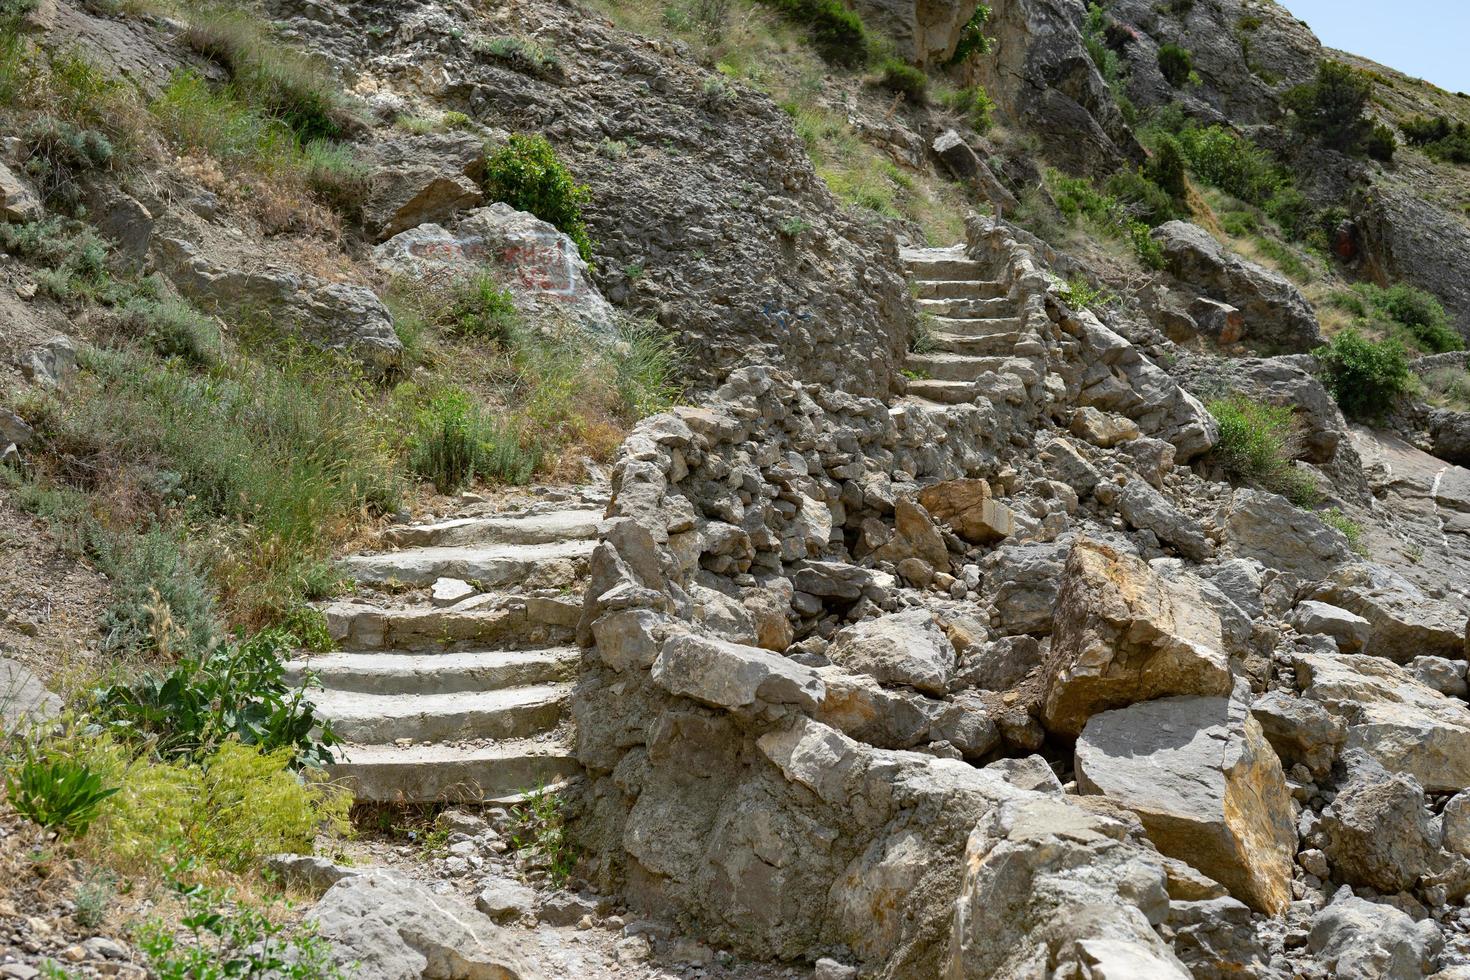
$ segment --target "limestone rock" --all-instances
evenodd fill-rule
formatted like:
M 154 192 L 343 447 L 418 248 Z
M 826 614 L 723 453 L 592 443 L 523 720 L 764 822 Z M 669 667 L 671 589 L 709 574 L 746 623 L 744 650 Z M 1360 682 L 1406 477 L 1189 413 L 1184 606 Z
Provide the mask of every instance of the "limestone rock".
M 1300 652 L 1292 657 L 1302 695 L 1321 704 L 1346 724 L 1345 750 L 1360 748 L 1390 772 L 1412 775 L 1427 792 L 1457 792 L 1470 784 L 1470 707 L 1418 683 L 1407 671 L 1384 659 L 1361 655 L 1330 656 Z
M 860 0 L 854 6 L 867 24 L 880 30 L 895 43 L 899 57 L 921 67 L 940 66 L 953 54 L 963 28 L 969 17 L 962 4 L 956 5 L 933 0 Z
M 1388 772 L 1359 750 L 1353 750 L 1346 759 L 1350 774 L 1322 815 L 1321 827 L 1328 839 L 1324 849 L 1340 880 L 1390 893 L 1409 889 L 1429 868 L 1438 848 L 1438 835 L 1432 829 L 1423 791 L 1411 776 Z
M 956 178 L 962 182 L 971 184 L 991 203 L 999 216 L 1012 212 L 1018 205 L 1017 200 L 994 175 L 989 166 L 952 128 L 938 135 L 931 144 L 934 153 Z
M 1251 712 L 1284 765 L 1303 764 L 1316 778 L 1324 778 L 1329 774 L 1338 750 L 1345 738 L 1346 727 L 1343 722 L 1315 701 L 1276 691 L 1263 694 L 1252 703 Z
M 478 181 L 483 174 L 484 148 L 481 140 L 471 133 L 451 132 L 391 136 L 364 147 L 364 158 L 375 167 L 372 192 L 363 209 L 363 223 L 377 243 L 421 224 L 444 221 L 458 212 L 478 205 L 484 198 Z
M 1290 882 L 1296 839 L 1291 800 L 1278 759 L 1260 728 L 1241 703 L 1226 698 L 1173 697 L 1093 715 L 1076 744 L 1076 766 L 1079 790 L 1108 796 L 1137 813 L 1154 844 L 1165 854 L 1180 859 L 1227 886 L 1235 897 L 1266 914 L 1280 913 L 1291 900 Z
M 1439 410 L 1430 415 L 1430 434 L 1433 455 L 1447 462 L 1464 467 L 1470 467 L 1470 412 L 1454 412 Z
M 1387 905 L 1371 903 L 1344 890 L 1313 917 L 1308 940 L 1310 948 L 1330 975 L 1341 980 L 1418 980 L 1435 972 L 1443 943 L 1439 931 L 1431 920 L 1416 922 L 1406 913 Z
M 518 305 L 531 312 L 564 316 L 591 334 L 611 334 L 618 320 L 615 312 L 591 279 L 590 270 L 570 238 L 548 223 L 500 202 L 464 213 L 450 229 L 429 222 L 399 233 L 376 247 L 373 256 L 380 269 L 430 283 L 477 271 L 489 262 L 500 270 Z
M 28 446 L 34 438 L 34 430 L 23 418 L 7 408 L 0 408 L 0 445 L 13 444 L 20 448 Z
M 1290 622 L 1300 633 L 1308 635 L 1320 634 L 1332 637 L 1341 651 L 1347 653 L 1360 653 L 1370 637 L 1371 626 L 1367 620 L 1347 610 L 1320 601 L 1308 600 L 1298 604 L 1291 614 Z
M 1214 555 L 1213 545 L 1199 529 L 1197 522 L 1187 516 L 1156 490 L 1139 480 L 1131 480 L 1124 488 L 1117 502 L 1118 511 L 1132 527 L 1153 532 L 1163 542 L 1173 547 L 1182 555 L 1196 561 L 1204 561 Z
M 942 536 L 928 511 L 918 503 L 908 498 L 901 498 L 895 502 L 895 524 L 894 533 L 890 540 L 872 553 L 876 559 L 897 563 L 909 558 L 917 559 L 934 571 L 948 571 L 948 551 Z
M 1470 858 L 1470 791 L 1462 791 L 1450 799 L 1445 805 L 1442 812 L 1442 844 L 1446 849 Z
M 489 919 L 452 896 L 434 894 L 421 885 L 387 872 L 377 871 L 343 879 L 331 887 L 307 916 L 316 922 L 319 935 L 330 944 L 334 958 L 341 964 L 352 964 L 352 975 L 363 980 L 428 980 L 447 977 L 480 978 L 503 980 L 540 980 L 540 973 L 526 966 L 505 934 Z
M 1255 558 L 1265 566 L 1287 572 L 1309 582 L 1321 580 L 1350 557 L 1345 538 L 1314 515 L 1296 507 L 1284 498 L 1268 492 L 1246 489 L 1237 489 L 1223 516 L 1227 542 L 1237 557 Z
M 1257 936 L 1249 907 L 1233 898 L 1222 897 L 1213 899 L 1171 902 L 1168 924 L 1174 935 L 1173 948 L 1196 980 L 1223 980 L 1227 978 L 1269 976 L 1270 957 Z
M 1013 534 L 1016 528 L 1014 515 L 1008 507 L 993 498 L 990 483 L 979 478 L 947 481 L 927 487 L 919 493 L 918 501 L 934 519 L 949 526 L 960 537 L 974 544 L 990 544 Z
M 41 217 L 44 212 L 40 199 L 26 183 L 4 164 L 0 162 L 0 219 L 9 222 L 23 222 L 35 220 Z
M 1298 290 L 1285 278 L 1229 252 L 1204 229 L 1185 221 L 1169 221 L 1154 230 L 1153 237 L 1162 245 L 1168 270 L 1181 280 L 1209 292 L 1213 298 L 1224 301 L 1240 309 L 1245 315 L 1248 326 L 1246 339 L 1258 346 L 1294 352 L 1309 351 L 1322 343 L 1320 329 L 1311 306 Z
M 1463 699 L 1467 695 L 1466 661 L 1436 656 L 1420 656 L 1414 658 L 1408 666 L 1415 679 L 1423 685 L 1446 695 Z
M 1070 552 L 1057 598 L 1042 720 L 1050 730 L 1067 735 L 1078 735 L 1089 718 L 1097 712 L 1169 695 L 1225 695 L 1232 689 L 1228 660 L 1223 650 L 1220 618 L 1206 606 L 1189 600 L 1178 585 L 1161 580 L 1142 561 L 1099 542 L 1079 538 Z
M 473 586 L 463 580 L 447 577 L 440 577 L 433 583 L 431 591 L 431 600 L 433 605 L 440 607 L 451 606 L 475 594 L 476 590 Z
M 22 354 L 18 360 L 22 374 L 29 380 L 43 388 L 56 389 L 66 383 L 77 371 L 78 356 L 76 345 L 69 337 L 58 335 Z
M 941 694 L 946 691 L 955 669 L 956 655 L 951 642 L 927 610 L 914 609 L 854 624 L 839 633 L 828 650 L 828 655 L 834 662 L 872 677 L 883 683 L 905 685 L 928 693 Z
M 62 700 L 47 689 L 38 677 L 22 664 L 8 658 L 0 657 L 0 734 L 10 733 L 29 725 L 43 722 L 60 714 L 62 707 Z
M 824 698 L 813 718 L 859 741 L 884 749 L 908 749 L 927 741 L 939 704 L 912 692 L 885 688 L 876 680 L 864 674 L 853 674 L 836 665 L 816 668 L 824 686 Z
M 682 634 L 666 639 L 650 671 L 653 681 L 673 694 L 690 697 L 713 706 L 734 709 L 751 707 L 760 702 L 768 704 L 793 704 L 809 710 L 816 709 L 824 696 L 823 684 L 812 670 L 766 650 L 734 643 Z
M 536 893 L 530 887 L 511 880 L 495 878 L 484 881 L 476 897 L 475 904 L 477 909 L 498 924 L 506 924 L 531 915 L 535 911 Z
M 1313 598 L 1339 606 L 1367 620 L 1370 629 L 1364 652 L 1405 664 L 1415 656 L 1437 656 L 1464 661 L 1467 612 L 1447 602 L 1430 597 L 1419 588 L 1389 569 L 1368 562 L 1358 562 L 1338 568 L 1313 594 Z
M 1103 448 L 1111 448 L 1127 441 L 1138 438 L 1141 434 L 1138 425 L 1129 419 L 1109 414 L 1092 407 L 1082 407 L 1074 413 L 1071 424 L 1071 432 L 1078 437 Z
M 286 886 L 303 889 L 320 895 L 340 880 L 365 873 L 359 869 L 338 865 L 321 856 L 284 853 L 268 856 L 264 865 L 276 875 L 278 880 Z

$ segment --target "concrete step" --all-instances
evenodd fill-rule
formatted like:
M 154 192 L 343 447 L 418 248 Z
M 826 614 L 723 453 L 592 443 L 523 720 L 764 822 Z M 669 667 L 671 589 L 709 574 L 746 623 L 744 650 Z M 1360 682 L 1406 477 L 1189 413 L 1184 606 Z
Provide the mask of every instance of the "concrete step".
M 580 611 L 580 596 L 570 594 L 560 598 L 518 597 L 482 597 L 496 602 L 474 607 L 475 598 L 455 607 L 439 609 L 429 607 L 387 608 L 356 601 L 335 602 L 323 608 L 331 638 L 341 647 L 348 649 L 418 651 L 429 649 L 506 648 L 545 647 L 572 643 Z
M 344 741 L 365 744 L 388 744 L 404 738 L 422 742 L 486 739 L 500 740 L 526 737 L 555 728 L 560 722 L 572 687 L 568 684 L 545 684 L 502 690 L 403 695 L 373 694 L 350 691 L 318 690 L 308 692 L 308 698 Z
M 981 317 L 1004 317 L 1015 313 L 1014 304 L 1007 296 L 980 299 L 972 298 L 919 299 L 915 301 L 919 311 L 938 317 L 976 318 Z
M 349 557 L 338 563 L 342 572 L 360 582 L 376 584 L 429 585 L 437 578 L 446 576 L 477 583 L 484 589 L 524 581 L 539 567 L 559 563 L 558 569 L 552 569 L 543 577 L 549 585 L 561 569 L 568 584 L 586 562 L 596 544 L 595 540 L 580 539 L 530 545 L 498 545 L 482 547 L 427 547 Z
M 968 381 L 941 380 L 932 379 L 910 379 L 907 383 L 907 393 L 916 399 L 948 405 L 966 404 L 975 400 L 974 384 Z
M 932 353 L 947 353 L 973 357 L 1000 356 L 1010 355 L 1021 338 L 1019 334 L 1004 334 L 989 336 L 971 337 L 940 332 L 931 334 Z
M 981 279 L 985 273 L 984 266 L 979 262 L 954 253 L 941 252 L 936 254 L 928 255 L 918 253 L 904 259 L 905 268 L 910 278 L 921 280 L 964 280 L 973 281 Z
M 979 280 L 916 280 L 917 299 L 989 299 L 1001 297 L 1006 294 L 1006 289 L 1001 282 Z
M 415 547 L 483 545 L 536 545 L 565 541 L 594 539 L 604 511 L 583 508 L 552 511 L 539 514 L 461 518 L 426 524 L 392 526 L 383 531 L 380 537 L 385 546 L 398 548 Z
M 989 357 L 950 353 L 932 353 L 928 354 L 910 354 L 906 361 L 906 368 L 925 374 L 930 379 L 938 381 L 971 383 L 982 373 L 1001 370 L 1007 359 L 1003 357 Z M 911 381 L 909 387 L 912 392 L 914 383 Z
M 326 690 L 378 694 L 422 694 L 484 691 L 567 681 L 575 675 L 581 654 L 575 646 L 525 651 L 462 651 L 414 655 L 394 652 L 343 652 L 299 658 L 286 664 L 287 682 L 298 685 L 309 670 Z
M 329 766 L 329 773 L 350 787 L 358 800 L 384 802 L 434 802 L 467 803 L 495 802 L 575 776 L 580 770 L 569 748 L 555 739 L 500 742 L 490 746 L 463 748 L 445 745 L 344 745 L 335 749 L 341 761 Z
M 1000 335 L 1017 335 L 1022 329 L 1021 319 L 1015 317 L 934 317 L 928 322 L 932 330 L 948 334 L 974 338 L 979 338 Z

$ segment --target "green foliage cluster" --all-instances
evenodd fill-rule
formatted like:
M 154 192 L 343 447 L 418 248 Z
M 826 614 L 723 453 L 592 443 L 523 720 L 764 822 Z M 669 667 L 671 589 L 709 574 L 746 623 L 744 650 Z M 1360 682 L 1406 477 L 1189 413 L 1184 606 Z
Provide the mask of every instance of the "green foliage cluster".
M 806 28 L 815 47 L 826 59 L 839 64 L 852 65 L 861 64 L 869 58 L 872 42 L 860 17 L 839 0 L 762 0 L 793 22 Z
M 471 45 L 476 52 L 510 64 L 527 73 L 544 76 L 555 76 L 561 71 L 559 58 L 536 41 L 514 36 L 500 36 L 491 38 L 477 38 Z
M 1175 138 L 1191 169 L 1200 179 L 1248 203 L 1264 206 L 1283 186 L 1284 178 L 1265 152 L 1248 139 L 1221 125 L 1203 127 L 1188 125 L 1180 130 Z
M 1109 89 L 1126 122 L 1130 125 L 1137 123 L 1137 111 L 1127 93 L 1127 75 L 1125 62 L 1116 50 L 1110 45 L 1108 36 L 1110 24 L 1108 16 L 1099 4 L 1090 2 L 1084 22 L 1082 34 L 1085 48 Z
M 993 116 L 996 106 L 986 90 L 981 86 L 976 85 L 959 89 L 944 95 L 941 100 L 946 107 L 964 115 L 972 128 L 977 132 L 986 132 L 993 124 Z
M 1434 159 L 1457 164 L 1470 164 L 1470 126 L 1462 121 L 1452 121 L 1449 117 L 1442 115 L 1430 117 L 1420 115 L 1401 120 L 1399 124 L 1406 140 L 1410 145 L 1422 148 Z
M 1311 507 L 1320 499 L 1320 491 L 1312 478 L 1292 465 L 1299 443 L 1298 427 L 1291 407 L 1268 405 L 1237 394 L 1213 400 L 1206 406 L 1219 425 L 1220 439 L 1211 454 L 1232 481 L 1280 494 L 1299 506 Z
M 1392 128 L 1382 123 L 1375 123 L 1365 139 L 1364 144 L 1364 152 L 1372 159 L 1386 163 L 1392 161 L 1398 146 L 1397 139 Z
M 21 163 L 22 169 L 34 182 L 48 206 L 71 211 L 80 205 L 82 196 L 80 179 L 86 172 L 107 168 L 113 161 L 116 154 L 112 143 L 104 133 L 95 129 L 81 127 L 51 116 L 45 116 L 27 126 L 24 136 L 25 151 Z
M 479 477 L 516 485 L 527 483 L 541 462 L 543 454 L 539 447 L 523 440 L 522 433 L 505 420 L 488 414 L 464 391 L 451 388 L 438 393 L 416 414 L 410 448 L 410 464 L 416 473 L 430 480 L 438 491 L 446 494 L 455 492 Z
M 1104 234 L 1127 241 L 1140 261 L 1149 268 L 1162 268 L 1164 263 L 1162 248 L 1150 235 L 1151 226 L 1137 216 L 1130 206 L 1112 194 L 1100 191 L 1085 179 L 1069 177 L 1054 171 L 1048 174 L 1048 186 L 1059 211 L 1068 222 L 1074 223 L 1084 218 Z M 1123 177 L 1125 181 L 1132 183 L 1131 178 Z
M 201 313 L 188 303 L 173 297 L 156 298 L 148 295 L 139 295 L 126 300 L 116 309 L 114 327 L 126 335 L 143 340 L 159 355 L 166 358 L 177 357 L 194 366 L 206 368 L 219 362 L 222 352 L 222 340 L 217 321 Z
M 499 280 L 486 269 L 472 276 L 458 281 L 452 288 L 450 308 L 448 314 L 451 330 L 462 337 L 504 342 L 508 341 L 521 322 L 510 291 L 501 286 Z
M 17 813 L 47 830 L 56 832 L 59 836 L 82 837 L 100 814 L 103 804 L 119 790 L 105 786 L 101 775 L 82 762 L 65 758 L 48 758 L 28 746 L 19 759 L 5 768 L 4 783 L 7 800 Z
M 109 271 L 107 245 L 90 226 L 75 220 L 55 216 L 21 224 L 0 224 L 0 247 L 9 253 L 32 261 L 45 267 L 37 276 L 37 282 L 45 294 L 63 303 L 87 301 L 113 302 L 123 296 Z
M 1368 75 L 1339 62 L 1325 59 L 1319 62 L 1315 79 L 1291 89 L 1283 98 L 1283 105 L 1292 112 L 1293 124 L 1299 131 L 1345 153 L 1361 152 L 1373 131 L 1374 122 L 1364 114 L 1372 94 L 1373 81 Z
M 1189 81 L 1194 70 L 1192 52 L 1185 48 L 1173 43 L 1166 43 L 1160 46 L 1157 55 L 1158 66 L 1168 83 L 1175 88 L 1181 88 Z
M 1438 299 L 1431 293 L 1403 283 L 1384 288 L 1370 283 L 1359 283 L 1349 290 L 1333 295 L 1333 302 L 1362 320 L 1371 328 L 1397 338 L 1428 354 L 1464 350 L 1464 340 L 1453 327 L 1451 319 Z
M 561 887 L 569 878 L 577 860 L 577 851 L 565 832 L 565 802 L 562 797 L 541 787 L 530 793 L 522 805 L 511 812 L 513 822 L 508 841 L 514 850 L 525 852 L 544 863 L 554 883 Z
M 228 892 L 178 884 L 183 909 L 178 922 L 191 936 L 181 943 L 172 923 L 160 918 L 149 921 L 138 933 L 138 946 L 148 959 L 149 975 L 162 980 L 261 980 L 268 977 L 280 980 L 343 980 L 344 975 L 332 962 L 330 947 L 308 926 L 291 926 L 274 920 L 258 907 L 235 900 Z
M 1365 554 L 1365 550 L 1362 540 L 1362 527 L 1336 507 L 1332 507 L 1318 513 L 1318 517 L 1326 524 L 1343 534 L 1346 539 L 1351 550 L 1361 555 Z
M 974 55 L 987 53 L 991 46 L 991 40 L 985 36 L 984 31 L 993 10 L 986 4 L 980 3 L 962 29 L 954 52 L 945 64 L 950 67 L 961 64 Z
M 890 57 L 884 60 L 880 66 L 879 84 L 887 89 L 901 94 L 909 101 L 915 104 L 923 104 L 926 100 L 928 77 L 923 71 L 897 58 Z
M 185 654 L 166 673 L 153 673 L 94 692 L 93 718 L 121 739 L 147 744 L 159 758 L 202 758 L 216 753 L 221 745 L 232 739 L 267 752 L 285 749 L 293 766 L 319 767 L 332 761 L 331 746 L 338 742 L 329 721 L 316 717 L 304 687 L 293 687 L 285 681 L 284 664 L 302 639 L 284 630 L 268 629 L 249 638 L 218 644 L 203 652 Z
M 582 216 L 582 209 L 590 200 L 590 191 L 585 184 L 578 184 L 545 137 L 538 134 L 512 134 L 505 145 L 487 158 L 484 182 L 487 196 L 494 200 L 503 201 L 518 210 L 526 211 L 555 226 L 575 242 L 584 261 L 591 261 L 593 246 Z
M 1393 406 L 1396 400 L 1412 387 L 1412 374 L 1403 344 L 1396 340 L 1371 341 L 1355 328 L 1348 328 L 1336 335 L 1326 347 L 1317 352 L 1325 383 L 1346 415 L 1356 420 L 1373 421 L 1381 419 Z
M 1157 141 L 1145 169 L 1145 176 L 1176 202 L 1184 200 L 1188 189 L 1187 173 L 1188 163 L 1177 139 L 1169 134 L 1163 134 Z

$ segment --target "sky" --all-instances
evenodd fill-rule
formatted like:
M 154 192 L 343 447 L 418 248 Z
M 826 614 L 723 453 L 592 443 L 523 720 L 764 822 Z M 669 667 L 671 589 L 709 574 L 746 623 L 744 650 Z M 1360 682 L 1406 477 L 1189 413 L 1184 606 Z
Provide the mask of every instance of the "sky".
M 1451 92 L 1470 91 L 1470 59 L 1466 44 L 1470 42 L 1470 0 L 1279 0 L 1280 4 L 1309 25 L 1325 45 L 1365 57 L 1408 74 L 1425 79 Z

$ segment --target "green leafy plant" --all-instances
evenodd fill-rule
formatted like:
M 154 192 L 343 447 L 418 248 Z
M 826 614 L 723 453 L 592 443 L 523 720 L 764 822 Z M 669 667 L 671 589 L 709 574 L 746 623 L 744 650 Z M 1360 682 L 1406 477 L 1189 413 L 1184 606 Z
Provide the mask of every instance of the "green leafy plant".
M 1293 124 L 1299 131 L 1343 152 L 1356 152 L 1361 149 L 1372 131 L 1373 121 L 1363 114 L 1371 98 L 1373 82 L 1367 75 L 1340 62 L 1326 59 L 1319 62 L 1315 79 L 1291 89 L 1283 99 L 1283 104 L 1291 111 Z
M 1326 347 L 1317 352 L 1326 383 L 1345 413 L 1351 418 L 1368 421 L 1378 420 L 1389 411 L 1398 397 L 1411 388 L 1412 375 L 1403 345 L 1392 339 L 1377 342 L 1367 339 L 1356 328 L 1348 328 L 1336 335 Z
M 1061 285 L 1064 300 L 1071 306 L 1082 309 L 1095 310 L 1103 309 L 1115 302 L 1117 298 L 1103 287 L 1093 285 L 1081 275 L 1075 275 Z
M 565 832 L 565 801 L 556 793 L 541 787 L 528 793 L 524 803 L 512 811 L 512 827 L 508 839 L 512 848 L 539 856 L 544 861 L 554 882 L 560 887 L 567 881 L 576 863 L 577 852 Z
M 1285 406 L 1271 406 L 1237 394 L 1213 400 L 1206 406 L 1219 425 L 1220 438 L 1211 455 L 1232 481 L 1278 493 L 1302 508 L 1312 506 L 1320 497 L 1320 491 L 1312 477 L 1292 466 L 1292 460 L 1299 449 L 1300 436 L 1292 408 Z
M 73 917 L 78 925 L 86 929 L 96 929 L 105 920 L 106 914 L 114 899 L 116 888 L 116 877 L 106 870 L 93 869 L 84 879 L 78 883 L 73 893 Z
M 557 57 L 536 41 L 514 36 L 502 36 L 491 38 L 477 38 L 471 46 L 476 52 L 513 65 L 522 70 L 533 74 L 553 76 L 560 72 L 560 65 Z
M 467 279 L 457 282 L 453 288 L 448 316 L 452 330 L 460 336 L 505 342 L 521 321 L 509 289 L 503 287 L 490 271 L 482 271 Z
M 116 151 L 106 135 L 98 130 L 80 127 L 53 117 L 44 117 L 28 126 L 24 136 L 26 148 L 22 158 L 22 168 L 34 180 L 44 200 L 52 207 L 74 209 L 80 203 L 82 194 L 79 181 L 85 172 L 107 168 L 113 161 Z
M 234 899 L 231 892 L 174 884 L 184 908 L 178 924 L 186 933 L 182 940 L 175 928 L 161 917 L 149 921 L 138 931 L 137 942 L 148 961 L 150 975 L 162 980 L 340 980 L 344 975 L 332 960 L 330 946 L 309 926 L 293 926 L 272 920 L 264 911 Z
M 871 45 L 868 34 L 860 17 L 838 0 L 762 0 L 798 25 L 804 26 L 809 32 L 813 45 L 826 59 L 840 64 L 853 65 L 867 61 Z
M 1100 191 L 1085 179 L 1069 177 L 1051 170 L 1047 176 L 1047 183 L 1057 207 L 1064 219 L 1072 223 L 1084 218 L 1102 233 L 1128 242 L 1136 256 L 1146 267 L 1158 269 L 1164 267 L 1163 247 L 1150 236 L 1150 225 L 1137 217 L 1133 210 L 1114 196 Z
M 582 216 L 582 207 L 590 201 L 590 191 L 586 185 L 578 184 L 544 137 L 538 134 L 512 134 L 505 145 L 486 159 L 485 192 L 492 200 L 503 201 L 520 211 L 526 211 L 555 226 L 573 239 L 584 261 L 591 261 L 593 246 Z
M 924 104 L 929 80 L 923 71 L 897 58 L 888 58 L 880 66 L 879 84 L 885 88 L 903 95 L 905 99 L 915 104 Z
M 1336 507 L 1332 507 L 1318 513 L 1318 517 L 1326 524 L 1342 533 L 1347 540 L 1349 547 L 1352 551 L 1361 555 L 1366 554 L 1362 540 L 1362 529 L 1360 524 L 1349 517 Z
M 1193 71 L 1192 53 L 1187 49 L 1172 43 L 1166 43 L 1160 46 L 1157 55 L 1158 67 L 1171 86 L 1178 89 L 1187 83 Z
M 945 95 L 941 100 L 945 106 L 964 115 L 972 128 L 979 132 L 986 132 L 993 124 L 993 115 L 997 107 L 986 90 L 981 86 L 976 85 L 960 89 Z
M 218 322 L 202 314 L 185 301 L 174 298 L 159 299 L 148 296 L 137 296 L 123 303 L 117 311 L 116 328 L 145 340 L 160 356 L 182 358 L 189 363 L 202 367 L 213 366 L 219 359 L 222 345 Z
M 993 11 L 987 4 L 981 3 L 961 30 L 954 52 L 948 60 L 946 66 L 955 66 L 963 63 L 973 56 L 987 53 L 991 47 L 991 40 L 985 36 L 984 30 Z
M 1275 194 L 1284 182 L 1282 176 L 1266 154 L 1247 138 L 1239 135 L 1222 126 L 1215 125 L 1206 127 L 1188 126 L 1179 131 L 1176 138 L 1194 173 L 1203 180 L 1249 203 L 1263 204 Z
M 1470 164 L 1470 126 L 1462 121 L 1454 121 L 1443 115 L 1428 117 L 1421 115 L 1400 120 L 1400 127 L 1408 144 L 1422 149 L 1434 159 L 1457 164 Z
M 1397 140 L 1391 127 L 1377 122 L 1369 132 L 1365 139 L 1364 150 L 1370 158 L 1382 162 L 1391 162 L 1397 150 Z
M 1171 135 L 1165 134 L 1160 137 L 1155 146 L 1145 169 L 1146 176 L 1174 200 L 1179 201 L 1183 200 L 1188 191 L 1187 170 L 1187 161 L 1177 140 Z
M 202 655 L 185 656 L 165 674 L 146 674 L 134 682 L 116 684 L 95 692 L 94 716 L 110 731 L 124 738 L 149 743 L 160 758 L 207 756 L 231 737 L 266 752 L 289 749 L 292 765 L 317 767 L 332 762 L 331 747 L 339 742 L 328 720 L 318 718 L 303 686 L 293 688 L 285 679 L 285 660 L 300 642 L 294 635 L 278 630 L 263 630 L 251 637 L 216 646 Z
M 1403 283 L 1384 288 L 1371 283 L 1359 283 L 1347 291 L 1334 294 L 1331 299 L 1334 304 L 1352 313 L 1365 324 L 1390 335 L 1399 335 L 1414 346 L 1429 353 L 1438 353 L 1463 350 L 1465 346 L 1464 338 L 1454 329 L 1451 319 L 1438 299 L 1431 293 Z
M 56 832 L 59 836 L 82 837 L 97 818 L 105 801 L 119 790 L 105 786 L 101 775 L 84 764 L 71 759 L 46 757 L 27 746 L 19 760 L 5 770 L 5 789 L 10 805 L 23 816 L 47 830 Z
M 812 229 L 812 223 L 798 216 L 793 216 L 782 221 L 777 228 L 784 237 L 794 239 L 798 238 Z

